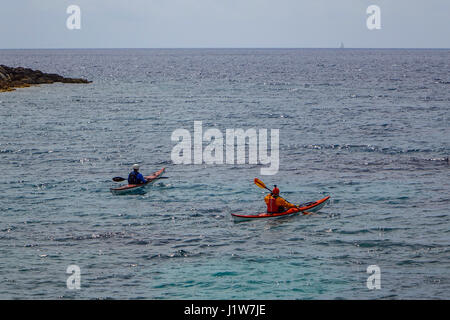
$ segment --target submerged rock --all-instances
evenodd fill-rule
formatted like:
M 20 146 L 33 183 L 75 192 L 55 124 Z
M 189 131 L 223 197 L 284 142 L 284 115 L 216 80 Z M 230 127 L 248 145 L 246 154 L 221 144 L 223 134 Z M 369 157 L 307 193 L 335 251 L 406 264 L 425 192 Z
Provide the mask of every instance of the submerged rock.
M 0 65 L 0 92 L 11 91 L 15 88 L 28 87 L 32 85 L 47 84 L 58 82 L 65 83 L 91 83 L 92 81 L 80 78 L 66 78 L 57 74 L 44 73 L 39 70 L 33 70 L 28 68 L 18 67 L 14 68 L 12 67 L 8 67 L 4 65 Z

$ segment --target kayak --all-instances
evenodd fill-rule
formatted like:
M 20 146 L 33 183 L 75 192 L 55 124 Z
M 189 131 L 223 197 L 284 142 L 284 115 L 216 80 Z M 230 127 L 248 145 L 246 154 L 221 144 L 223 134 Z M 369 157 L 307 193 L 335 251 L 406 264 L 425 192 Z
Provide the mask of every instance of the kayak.
M 145 191 L 145 187 L 152 183 L 155 179 L 159 178 L 163 175 L 165 168 L 163 168 L 155 172 L 150 175 L 144 177 L 147 181 L 146 183 L 142 184 L 129 184 L 116 188 L 112 188 L 110 189 L 112 193 L 116 195 L 129 194 L 135 194 L 144 193 Z
M 316 212 L 320 210 L 327 202 L 330 198 L 330 196 L 325 197 L 325 198 L 312 202 L 301 204 L 301 207 L 291 208 L 283 212 L 271 213 L 261 213 L 253 215 L 249 215 L 231 214 L 236 221 L 240 221 L 249 220 L 253 219 L 274 218 L 290 216 L 302 211 L 312 212 Z

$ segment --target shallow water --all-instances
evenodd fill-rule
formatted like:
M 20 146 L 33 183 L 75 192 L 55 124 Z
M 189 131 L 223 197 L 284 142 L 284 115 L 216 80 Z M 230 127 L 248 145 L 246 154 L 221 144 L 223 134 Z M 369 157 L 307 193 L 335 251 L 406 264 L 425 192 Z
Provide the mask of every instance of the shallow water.
M 85 77 L 94 82 L 87 85 L 51 84 L 0 94 L 0 170 L 3 174 L 0 186 L 0 298 L 51 299 L 61 298 L 180 299 L 450 299 L 449 172 L 450 50 L 268 50 L 232 49 L 212 50 L 129 50 L 0 50 L 0 64 L 29 67 L 72 77 Z M 194 121 L 203 121 L 203 129 L 252 128 L 280 129 L 280 170 L 275 176 L 260 176 L 261 165 L 173 165 L 170 155 L 175 143 L 170 140 L 173 131 L 181 127 L 193 132 Z M 264 192 L 252 183 L 257 176 L 270 186 L 277 183 L 286 199 L 298 203 L 331 195 L 332 201 L 315 216 L 296 216 L 283 219 L 234 223 L 229 213 L 256 213 L 264 210 Z M 126 176 L 131 165 L 138 161 L 144 174 L 166 166 L 168 178 L 154 183 L 144 195 L 113 196 L 108 189 L 119 184 L 110 181 L 113 176 Z M 81 290 L 68 290 L 66 268 L 74 263 L 81 268 Z M 366 285 L 368 265 L 378 265 L 381 270 L 381 290 L 369 290 Z

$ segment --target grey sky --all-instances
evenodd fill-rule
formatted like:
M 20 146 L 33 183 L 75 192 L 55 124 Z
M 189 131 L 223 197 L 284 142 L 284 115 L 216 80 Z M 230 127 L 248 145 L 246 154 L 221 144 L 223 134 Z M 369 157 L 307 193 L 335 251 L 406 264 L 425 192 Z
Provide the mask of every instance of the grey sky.
M 337 47 L 341 41 L 347 47 L 374 48 L 450 48 L 450 0 L 127 0 L 1 0 L 0 39 L 0 48 L 134 48 L 213 47 Z M 66 10 L 71 3 L 81 7 L 81 30 L 69 30 L 66 26 L 67 15 Z M 381 30 L 368 30 L 366 8 L 374 4 L 381 8 Z

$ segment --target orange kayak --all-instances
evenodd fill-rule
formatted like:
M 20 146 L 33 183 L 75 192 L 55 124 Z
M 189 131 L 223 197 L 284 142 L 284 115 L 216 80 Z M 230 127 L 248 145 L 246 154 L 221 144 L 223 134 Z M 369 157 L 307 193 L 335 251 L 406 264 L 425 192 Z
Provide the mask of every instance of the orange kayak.
M 163 175 L 165 168 L 163 168 L 155 172 L 150 175 L 144 177 L 147 181 L 146 183 L 142 184 L 129 184 L 116 188 L 112 188 L 110 189 L 112 193 L 117 195 L 124 194 L 132 194 L 141 193 L 145 192 L 144 188 L 156 179 L 161 177 Z
M 290 216 L 303 211 L 312 212 L 316 212 L 320 210 L 327 202 L 330 198 L 330 196 L 326 196 L 328 197 L 312 202 L 306 203 L 301 205 L 301 207 L 291 208 L 283 212 L 271 213 L 261 213 L 253 215 L 244 215 L 236 214 L 232 213 L 233 218 L 238 221 L 243 220 L 271 218 Z

